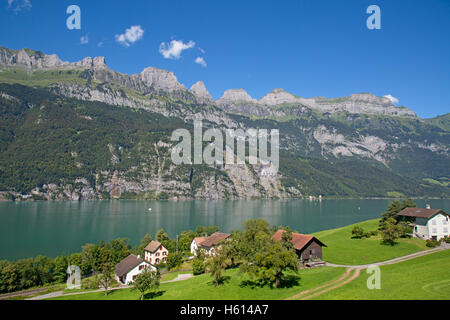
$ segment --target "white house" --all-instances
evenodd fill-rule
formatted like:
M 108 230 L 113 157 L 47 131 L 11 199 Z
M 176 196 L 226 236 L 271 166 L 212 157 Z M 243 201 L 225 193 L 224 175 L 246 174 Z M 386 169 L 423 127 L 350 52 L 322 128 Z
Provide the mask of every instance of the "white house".
M 450 231 L 450 219 L 449 214 L 440 209 L 431 209 L 429 206 L 427 209 L 419 208 L 407 208 L 398 213 L 398 216 L 415 219 L 411 224 L 413 228 L 413 236 L 417 238 L 428 240 L 430 239 L 437 240 L 450 236 L 449 229 Z
M 218 247 L 220 242 L 230 237 L 230 234 L 229 234 L 217 232 L 207 237 L 196 237 L 192 242 L 190 247 L 191 251 L 191 254 L 196 255 L 199 249 L 205 250 L 204 251 L 206 255 L 211 255 L 214 251 L 215 248 Z
M 144 256 L 145 261 L 151 264 L 155 265 L 166 262 L 169 251 L 160 242 L 156 241 L 151 241 L 145 248 L 145 258 Z
M 115 270 L 115 278 L 117 282 L 124 284 L 128 284 L 134 281 L 139 274 L 143 272 L 147 268 L 151 268 L 152 271 L 156 271 L 156 268 L 152 266 L 148 263 L 139 257 L 141 256 L 137 256 L 130 254 L 129 256 L 116 265 Z

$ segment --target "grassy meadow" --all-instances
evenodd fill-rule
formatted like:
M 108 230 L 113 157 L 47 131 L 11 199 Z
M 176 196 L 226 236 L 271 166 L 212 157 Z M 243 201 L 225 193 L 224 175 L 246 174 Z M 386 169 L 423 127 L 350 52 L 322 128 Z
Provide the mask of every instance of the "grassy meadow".
M 362 270 L 360 277 L 346 285 L 318 296 L 314 299 L 321 300 L 330 300 L 334 299 L 345 300 L 407 300 L 411 299 L 416 300 L 450 300 L 450 249 L 396 264 L 381 267 L 381 289 L 377 290 L 369 290 L 367 287 L 367 281 L 370 276 L 365 270 Z
M 412 238 L 408 238 L 398 239 L 396 244 L 393 246 L 381 244 L 381 235 L 373 236 L 367 239 L 352 239 L 352 230 L 355 225 L 362 227 L 366 232 L 377 230 L 379 219 L 366 221 L 341 228 L 318 232 L 313 234 L 328 246 L 323 249 L 323 259 L 328 262 L 336 264 L 351 265 L 360 265 L 389 260 L 398 257 L 407 255 L 416 252 L 428 249 L 423 240 Z

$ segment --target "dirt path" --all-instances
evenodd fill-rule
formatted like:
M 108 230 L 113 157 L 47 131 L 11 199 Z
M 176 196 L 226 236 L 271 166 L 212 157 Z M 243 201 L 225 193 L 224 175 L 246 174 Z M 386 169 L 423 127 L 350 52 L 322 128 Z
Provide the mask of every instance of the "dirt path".
M 300 293 L 293 296 L 285 299 L 286 300 L 297 300 L 315 292 L 318 290 L 323 289 L 337 283 L 339 283 L 343 281 L 349 277 L 351 273 L 352 269 L 348 268 L 346 272 L 338 279 L 324 284 L 318 287 L 312 288 L 308 290 L 301 292 Z
M 343 267 L 347 268 L 346 272 L 338 279 L 327 283 L 317 287 L 302 292 L 284 300 L 307 300 L 343 286 L 351 282 L 360 276 L 362 270 L 366 269 L 372 266 L 382 266 L 399 263 L 441 251 L 450 249 L 450 246 L 441 246 L 441 247 L 430 249 L 431 250 L 422 251 L 396 258 L 382 262 L 364 265 L 340 265 L 328 263 L 325 265 L 332 267 Z
M 40 288 L 36 289 L 21 291 L 22 292 L 17 292 L 5 294 L 0 295 L 0 300 L 7 300 L 11 298 L 17 297 L 30 296 L 41 293 L 54 288 L 58 286 L 52 286 L 50 287 Z

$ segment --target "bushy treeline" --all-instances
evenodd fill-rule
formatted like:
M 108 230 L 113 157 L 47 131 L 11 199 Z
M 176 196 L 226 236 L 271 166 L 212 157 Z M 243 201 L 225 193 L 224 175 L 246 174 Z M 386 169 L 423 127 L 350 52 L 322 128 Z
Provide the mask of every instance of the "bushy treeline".
M 98 244 L 93 244 L 89 243 L 84 245 L 80 253 L 74 253 L 69 255 L 63 254 L 55 258 L 41 256 L 13 261 L 0 260 L 0 293 L 7 293 L 37 287 L 45 286 L 53 284 L 64 283 L 67 279 L 67 269 L 69 264 L 79 266 L 84 277 L 102 273 L 106 270 L 112 271 L 115 265 L 132 253 L 144 257 L 144 249 L 153 239 L 150 234 L 146 234 L 138 246 L 132 247 L 128 238 L 118 238 L 106 243 L 102 241 Z M 190 251 L 190 245 L 194 237 L 209 235 L 219 230 L 217 226 L 212 226 L 206 227 L 200 226 L 194 231 L 185 231 L 177 238 L 171 239 L 165 231 L 161 229 L 155 234 L 155 239 L 163 244 L 169 251 L 169 255 L 167 264 L 168 268 L 175 267 L 180 264 L 180 253 L 182 263 L 182 257 Z

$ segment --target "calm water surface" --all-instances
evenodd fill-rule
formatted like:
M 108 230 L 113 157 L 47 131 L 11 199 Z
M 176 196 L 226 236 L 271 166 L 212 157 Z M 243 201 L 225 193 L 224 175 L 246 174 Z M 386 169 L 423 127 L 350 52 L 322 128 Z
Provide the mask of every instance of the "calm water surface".
M 65 253 L 80 252 L 84 243 L 99 243 L 101 239 L 107 241 L 120 237 L 129 238 L 133 246 L 139 243 L 140 239 L 148 232 L 153 236 L 161 227 L 173 237 L 185 230 L 194 230 L 199 225 L 217 225 L 225 232 L 241 228 L 243 222 L 250 219 L 261 218 L 268 220 L 271 224 L 288 226 L 303 233 L 312 233 L 323 230 L 335 228 L 378 217 L 384 212 L 391 200 L 354 200 L 327 200 L 319 201 L 297 200 L 207 201 L 110 201 L 60 202 L 0 203 L 0 259 L 14 260 L 34 256 L 40 254 L 52 257 Z M 423 207 L 428 203 L 435 207 L 450 212 L 450 200 L 416 200 L 417 205 Z

